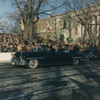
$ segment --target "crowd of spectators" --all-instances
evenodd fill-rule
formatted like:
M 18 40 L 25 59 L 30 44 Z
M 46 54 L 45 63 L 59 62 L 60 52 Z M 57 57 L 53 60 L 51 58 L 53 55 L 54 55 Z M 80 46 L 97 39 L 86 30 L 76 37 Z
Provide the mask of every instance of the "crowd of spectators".
M 74 50 L 76 52 L 80 51 L 84 51 L 88 50 L 87 51 L 91 49 L 91 50 L 93 49 L 97 49 L 97 45 L 94 43 L 85 43 L 83 46 L 81 42 L 71 43 L 58 42 L 54 42 L 50 40 L 51 41 L 43 40 L 41 41 L 36 39 L 32 41 L 31 45 L 28 45 L 28 41 L 23 41 L 23 43 L 21 43 L 21 41 L 20 36 L 12 34 L 0 34 L 0 52 L 9 52 L 24 51 L 22 52 L 27 51 L 27 52 L 34 51 L 39 51 L 37 50 L 44 51 L 65 51 Z
M 12 52 L 13 50 L 13 52 L 17 51 L 17 46 L 19 45 L 20 41 L 20 37 L 16 35 L 12 34 L 14 35 L 10 34 L 0 34 L 0 52 Z

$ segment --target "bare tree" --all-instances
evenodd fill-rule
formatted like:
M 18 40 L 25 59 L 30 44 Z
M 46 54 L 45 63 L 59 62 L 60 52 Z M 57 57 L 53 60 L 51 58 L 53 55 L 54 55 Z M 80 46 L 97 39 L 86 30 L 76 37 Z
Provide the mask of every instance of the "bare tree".
M 44 5 L 49 5 L 49 0 L 48 1 L 46 0 L 14 0 L 14 2 L 16 5 L 20 13 L 20 17 L 21 21 L 24 25 L 24 30 L 22 31 L 24 34 L 24 39 L 30 38 L 29 39 L 30 43 L 31 42 L 33 38 L 35 28 L 34 30 L 34 26 L 37 21 L 38 22 L 40 15 L 41 14 L 45 14 L 50 11 L 53 10 L 54 10 L 58 7 L 53 7 L 52 5 L 52 10 L 49 6 L 49 8 L 45 10 L 45 9 L 42 8 L 46 6 Z
M 5 33 L 6 31 L 6 30 L 7 22 L 6 24 L 3 20 L 2 22 L 2 17 L 0 17 L 0 33 Z
M 19 34 L 20 32 L 20 27 L 19 22 L 20 24 L 20 18 L 18 10 L 17 12 L 7 13 L 7 17 L 10 28 L 11 33 Z

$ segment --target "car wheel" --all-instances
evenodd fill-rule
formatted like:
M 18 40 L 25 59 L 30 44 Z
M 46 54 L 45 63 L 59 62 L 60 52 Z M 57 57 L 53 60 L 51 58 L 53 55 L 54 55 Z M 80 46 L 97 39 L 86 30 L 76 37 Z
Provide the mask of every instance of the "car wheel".
M 35 69 L 33 68 L 37 68 L 39 63 L 38 62 L 35 58 L 34 60 L 30 60 L 29 63 L 29 64 L 28 68 Z
M 79 64 L 79 59 L 73 59 L 73 64 L 75 65 Z

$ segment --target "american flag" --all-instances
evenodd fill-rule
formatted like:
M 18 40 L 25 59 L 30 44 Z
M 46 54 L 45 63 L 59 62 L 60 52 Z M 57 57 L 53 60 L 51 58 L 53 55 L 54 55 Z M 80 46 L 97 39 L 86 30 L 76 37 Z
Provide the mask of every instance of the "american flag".
M 52 28 L 48 22 L 47 21 L 47 27 L 46 25 L 47 28 L 48 33 Z

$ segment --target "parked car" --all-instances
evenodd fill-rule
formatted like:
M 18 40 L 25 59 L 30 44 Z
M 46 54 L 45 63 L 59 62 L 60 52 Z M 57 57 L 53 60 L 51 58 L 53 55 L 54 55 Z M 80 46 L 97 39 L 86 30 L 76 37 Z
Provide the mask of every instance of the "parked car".
M 84 54 L 79 52 L 80 53 L 68 52 L 21 52 L 23 53 L 19 52 L 17 52 L 13 55 L 15 56 L 11 59 L 11 64 L 14 65 L 21 65 L 28 66 L 28 68 L 36 68 L 41 64 L 52 64 L 50 63 L 54 64 L 59 63 L 64 63 L 62 64 L 67 63 L 71 63 L 75 65 L 79 64 L 81 61 L 85 60 Z

